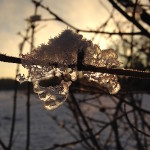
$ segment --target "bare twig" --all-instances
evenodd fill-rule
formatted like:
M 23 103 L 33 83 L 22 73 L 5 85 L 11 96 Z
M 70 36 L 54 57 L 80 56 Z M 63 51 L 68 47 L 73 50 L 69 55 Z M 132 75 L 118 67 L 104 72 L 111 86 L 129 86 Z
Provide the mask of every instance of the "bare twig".
M 11 150 L 12 146 L 12 143 L 14 135 L 15 125 L 16 117 L 16 113 L 17 99 L 18 87 L 19 83 L 15 81 L 14 90 L 13 105 L 13 109 L 12 120 L 11 129 L 9 143 L 8 148 L 9 146 L 9 150 Z M 21 42 L 20 49 L 20 55 L 22 53 L 25 42 L 27 41 L 28 33 L 30 29 L 31 28 L 27 28 L 25 37 L 23 37 L 23 41 Z M 19 65 L 18 63 L 16 71 L 16 76 L 18 74 L 19 70 Z
M 93 146 L 94 144 L 97 149 L 98 150 L 102 149 L 101 148 L 96 139 L 92 131 L 89 126 L 88 122 L 86 121 L 85 117 L 82 112 L 79 106 L 79 104 L 78 104 L 74 95 L 71 91 L 70 94 L 70 95 L 72 99 L 72 101 L 76 107 L 76 108 L 78 111 L 82 119 L 85 126 L 86 126 L 87 130 L 88 131 L 90 136 L 91 136 L 91 140 L 93 144 Z
M 6 146 L 0 138 L 0 145 L 4 148 L 2 149 L 7 150 L 7 147 Z
M 26 150 L 29 150 L 30 144 L 30 129 L 31 131 L 30 124 L 31 126 L 30 120 L 31 114 L 30 116 L 31 112 L 30 105 L 31 91 L 31 84 L 32 83 L 28 82 L 27 87 L 27 108 L 26 106 L 27 112 L 27 133 L 26 146 Z M 30 48 L 30 52 L 33 50 L 34 46 L 34 39 L 35 29 L 36 25 L 35 27 L 35 22 L 30 22 L 31 26 L 31 41 Z M 36 4 L 33 6 L 35 7 L 34 11 L 34 15 L 38 14 L 37 13 L 38 5 Z
M 113 6 L 115 8 L 127 19 L 131 22 L 138 28 L 140 29 L 143 34 L 149 38 L 150 38 L 150 33 L 137 21 L 134 17 L 130 17 L 125 11 L 118 6 L 116 2 L 113 1 L 115 0 L 108 0 Z
M 143 108 L 139 107 L 135 105 L 130 102 L 128 102 L 128 101 L 124 99 L 120 96 L 115 95 L 115 97 L 116 97 L 128 105 L 134 108 L 134 109 L 139 111 L 150 115 L 150 111 Z
M 127 114 L 126 113 L 126 105 L 124 103 L 124 108 L 125 116 L 128 122 L 128 123 L 132 129 L 134 129 L 138 132 L 139 132 L 144 135 L 150 137 L 150 134 L 148 134 L 140 130 L 133 125 L 130 121 Z
M 150 5 L 143 5 L 140 3 L 138 3 L 138 5 L 142 11 L 141 12 L 140 17 L 142 21 L 148 25 L 150 25 L 150 14 L 146 12 L 146 8 L 148 8 L 149 11 Z M 127 0 L 123 2 L 122 2 L 118 0 L 117 2 L 119 3 L 126 8 L 128 7 L 132 7 L 133 5 L 133 3 L 134 1 Z
M 105 34 L 110 35 L 131 35 L 131 33 L 129 32 L 109 32 L 103 31 L 93 30 L 89 30 L 81 29 L 77 27 L 76 27 L 65 20 L 59 16 L 48 7 L 47 7 L 42 4 L 40 4 L 42 3 L 35 0 L 32 0 L 32 2 L 42 8 L 47 11 L 56 18 L 54 19 L 64 24 L 73 29 L 77 32 L 93 33 Z M 142 32 L 136 32 L 134 33 L 132 34 L 134 35 L 146 35 Z

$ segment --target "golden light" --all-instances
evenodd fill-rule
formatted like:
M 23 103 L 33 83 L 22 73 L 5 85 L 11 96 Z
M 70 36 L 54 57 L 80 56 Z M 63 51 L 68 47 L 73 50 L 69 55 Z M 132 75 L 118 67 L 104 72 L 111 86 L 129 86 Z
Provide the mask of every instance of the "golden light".
M 103 37 L 101 37 L 99 43 L 100 48 L 103 49 L 107 49 L 108 47 L 107 46 L 106 39 Z

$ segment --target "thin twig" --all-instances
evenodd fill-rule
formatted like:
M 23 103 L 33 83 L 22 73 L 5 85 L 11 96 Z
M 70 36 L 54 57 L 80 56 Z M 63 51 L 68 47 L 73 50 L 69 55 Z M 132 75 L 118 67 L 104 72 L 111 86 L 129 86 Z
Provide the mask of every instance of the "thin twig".
M 138 132 L 139 132 L 144 135 L 150 137 L 150 134 L 148 134 L 140 130 L 133 125 L 130 121 L 127 114 L 126 113 L 126 105 L 124 103 L 124 108 L 125 116 L 128 122 L 128 123 L 132 129 L 134 129 Z
M 50 13 L 52 15 L 56 18 L 54 19 L 64 24 L 78 32 L 93 33 L 97 33 L 102 34 L 113 35 L 111 36 L 116 35 L 132 35 L 130 34 L 137 35 L 145 35 L 145 33 L 143 32 L 137 32 L 133 33 L 127 32 L 109 32 L 103 31 L 93 30 L 89 30 L 81 29 L 77 27 L 76 27 L 65 20 L 59 16 L 48 7 L 47 7 L 42 4 L 40 4 L 42 3 L 35 0 L 32 0 L 33 3 L 39 6 Z
M 0 138 L 0 145 L 4 148 L 2 149 L 7 150 L 7 147 L 6 146 Z
M 137 21 L 134 17 L 130 17 L 125 11 L 118 6 L 116 2 L 113 1 L 115 0 L 108 0 L 113 6 L 113 7 L 119 11 L 123 16 L 131 22 L 138 28 L 140 29 L 143 34 L 149 38 L 150 37 L 150 33 Z M 132 34 L 131 31 L 130 34 Z
M 143 108 L 139 107 L 135 105 L 130 102 L 129 102 L 120 96 L 116 95 L 114 96 L 119 99 L 128 105 L 134 108 L 134 109 L 139 111 L 150 115 L 150 111 Z
M 93 146 L 94 144 L 97 149 L 98 150 L 102 149 L 101 148 L 99 144 L 98 145 L 98 141 L 97 141 L 95 136 L 94 135 L 92 130 L 91 130 L 87 121 L 85 118 L 85 117 L 80 108 L 78 103 L 77 102 L 75 97 L 73 93 L 70 91 L 70 94 L 72 101 L 76 107 L 76 108 L 78 111 L 82 119 L 85 126 L 86 126 L 87 130 L 88 131 L 90 136 L 91 136 L 91 140 L 93 144 Z
M 15 81 L 14 90 L 13 105 L 13 111 L 12 118 L 11 129 L 9 142 L 8 149 L 11 150 L 12 146 L 12 143 L 14 135 L 16 120 L 16 113 L 17 101 L 18 87 L 19 83 Z M 20 54 L 22 54 L 23 48 L 26 41 L 27 41 L 28 33 L 30 29 L 31 28 L 27 28 L 25 37 L 23 37 L 23 41 L 21 43 L 20 50 Z M 18 63 L 16 70 L 16 76 L 18 74 L 19 70 L 19 65 Z
M 30 116 L 31 112 L 30 114 L 31 111 L 30 106 L 31 90 L 31 84 L 32 83 L 28 82 L 27 87 L 27 105 L 26 110 L 27 108 L 27 133 L 26 146 L 26 150 L 29 150 L 30 144 L 30 129 L 31 131 L 30 124 L 31 126 L 30 120 L 31 114 Z M 34 41 L 35 27 L 35 23 L 30 22 L 31 26 L 31 41 L 30 48 L 30 52 L 33 50 L 34 46 Z M 38 6 L 35 4 L 34 16 L 35 15 L 37 14 L 37 10 Z

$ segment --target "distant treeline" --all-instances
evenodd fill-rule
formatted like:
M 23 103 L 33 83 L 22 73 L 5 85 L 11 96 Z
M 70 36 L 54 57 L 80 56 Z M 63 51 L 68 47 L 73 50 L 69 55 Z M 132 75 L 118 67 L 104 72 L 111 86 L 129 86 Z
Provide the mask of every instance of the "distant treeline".
M 146 80 L 133 78 L 119 78 L 119 82 L 121 85 L 121 91 L 127 91 L 129 92 L 133 90 L 134 91 L 140 92 L 144 91 L 149 93 L 150 91 L 150 80 Z M 11 79 L 0 79 L 0 91 L 5 90 L 14 90 L 16 85 L 18 86 L 18 90 L 26 90 L 27 88 L 27 82 L 25 82 L 21 84 L 15 80 Z M 82 80 L 80 80 L 75 82 L 71 85 L 74 87 L 78 87 L 81 86 Z M 90 83 L 85 85 L 88 87 L 86 88 L 90 87 Z M 55 83 L 51 82 L 51 86 L 54 86 L 54 84 Z M 45 84 L 46 86 L 48 85 L 46 84 Z M 92 86 L 95 87 L 95 85 Z M 30 88 L 33 89 L 33 88 L 34 87 Z M 55 85 L 57 84 L 56 82 Z M 85 84 L 85 81 L 84 82 Z M 32 87 L 32 84 L 31 85 Z
M 0 91 L 5 90 L 11 90 L 15 89 L 16 84 L 18 86 L 18 90 L 23 90 L 27 89 L 27 82 L 25 82 L 21 84 L 15 80 L 11 79 L 0 79 Z

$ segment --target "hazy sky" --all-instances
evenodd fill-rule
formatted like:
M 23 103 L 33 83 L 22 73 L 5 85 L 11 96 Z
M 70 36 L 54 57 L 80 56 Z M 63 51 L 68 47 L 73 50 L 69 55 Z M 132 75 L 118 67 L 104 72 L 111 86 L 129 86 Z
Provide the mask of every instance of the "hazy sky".
M 18 45 L 22 40 L 22 38 L 16 34 L 20 31 L 20 32 L 24 33 L 27 25 L 25 19 L 32 15 L 34 12 L 34 5 L 28 0 L 0 0 L 0 52 L 12 56 L 18 56 L 19 52 Z M 43 0 L 43 4 L 47 5 L 50 9 L 70 23 L 79 28 L 86 29 L 95 29 L 109 17 L 109 13 L 101 6 L 98 0 Z M 44 42 L 45 44 L 49 38 L 59 34 L 61 31 L 67 28 L 67 26 L 59 22 L 52 21 L 50 22 L 44 22 L 39 24 L 38 28 L 43 27 L 40 31 L 36 33 L 35 37 L 35 46 L 36 46 Z M 0 62 L 0 78 L 14 78 L 15 76 L 16 65 L 12 64 L 4 63 Z M 44 10 L 40 9 L 38 10 L 38 14 L 41 14 L 43 19 L 52 17 Z M 105 48 L 105 41 L 100 37 L 99 42 L 101 48 Z M 29 45 L 27 44 L 23 52 L 25 55 L 29 50 Z M 111 5 L 106 1 L 104 2 L 111 12 L 112 8 Z M 85 37 L 89 39 L 91 38 L 91 34 L 84 34 Z

